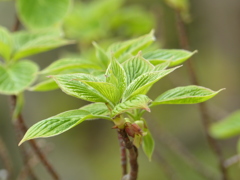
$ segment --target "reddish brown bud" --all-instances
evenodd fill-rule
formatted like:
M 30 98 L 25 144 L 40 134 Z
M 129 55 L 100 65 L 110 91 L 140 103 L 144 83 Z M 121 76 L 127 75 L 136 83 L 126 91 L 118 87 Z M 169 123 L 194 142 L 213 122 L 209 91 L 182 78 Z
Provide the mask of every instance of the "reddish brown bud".
M 140 126 L 134 123 L 130 124 L 132 123 L 127 122 L 126 124 L 125 122 L 125 130 L 129 136 L 134 137 L 136 135 L 142 135 L 142 129 L 139 127 Z

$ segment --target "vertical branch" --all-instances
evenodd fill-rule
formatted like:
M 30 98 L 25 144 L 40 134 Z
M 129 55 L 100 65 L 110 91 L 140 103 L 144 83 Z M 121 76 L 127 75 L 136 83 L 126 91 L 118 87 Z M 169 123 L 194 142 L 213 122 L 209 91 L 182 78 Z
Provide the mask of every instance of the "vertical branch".
M 220 147 L 218 143 L 215 139 L 211 137 L 209 133 L 209 129 L 211 122 L 207 107 L 205 103 L 202 103 L 198 104 L 200 115 L 201 113 L 201 121 L 202 121 L 206 136 L 209 144 L 211 148 L 217 157 L 218 158 L 219 166 L 220 169 L 222 174 L 222 179 L 224 180 L 228 180 L 226 168 L 224 166 L 224 158 L 221 151 Z M 182 48 L 188 50 L 190 49 L 189 44 L 188 38 L 185 25 L 180 15 L 180 12 L 177 10 L 175 10 L 176 12 L 177 30 L 178 28 L 179 41 Z M 188 60 L 187 63 L 188 69 L 191 79 L 192 83 L 196 85 L 199 85 L 197 76 L 195 72 L 194 67 L 192 64 L 191 60 Z
M 118 138 L 120 147 L 121 159 L 122 172 L 122 176 L 126 175 L 127 173 L 127 162 L 126 149 L 124 145 L 124 142 L 122 137 L 120 133 L 118 133 Z
M 138 165 L 137 160 L 138 156 L 138 152 L 137 148 L 133 145 L 128 136 L 125 130 L 126 129 L 118 129 L 118 132 L 121 136 L 124 142 L 126 149 L 128 149 L 129 153 L 130 170 L 130 173 L 128 175 L 128 180 L 137 180 L 138 170 Z
M 8 173 L 8 178 L 6 179 L 10 180 L 12 177 L 12 164 L 10 160 L 8 152 L 5 144 L 1 137 L 0 138 L 0 156 L 3 161 L 5 167 Z
M 34 151 L 40 160 L 51 175 L 54 180 L 58 180 L 60 179 L 59 176 L 51 165 L 48 161 L 44 154 L 42 153 L 40 149 L 37 145 L 35 140 L 30 140 L 29 142 L 31 147 Z M 17 129 L 18 131 L 21 130 L 21 132 L 25 134 L 27 130 L 27 128 L 24 122 L 23 118 L 21 114 L 18 114 L 16 121 L 17 125 L 18 123 Z M 12 94 L 11 98 L 13 106 L 13 108 L 15 108 L 17 99 L 17 96 L 13 95 Z

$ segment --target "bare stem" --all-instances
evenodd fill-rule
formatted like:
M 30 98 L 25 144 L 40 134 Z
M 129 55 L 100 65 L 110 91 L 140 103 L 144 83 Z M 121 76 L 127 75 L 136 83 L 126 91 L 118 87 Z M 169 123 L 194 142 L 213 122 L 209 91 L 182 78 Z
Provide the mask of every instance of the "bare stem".
M 235 155 L 226 160 L 224 164 L 225 168 L 227 168 L 235 164 L 236 163 L 240 162 L 240 155 L 238 154 L 236 155 Z
M 200 115 L 201 113 L 201 118 L 205 132 L 208 142 L 208 143 L 213 151 L 217 157 L 219 162 L 219 168 L 222 174 L 222 179 L 224 180 L 228 180 L 227 172 L 225 167 L 224 166 L 224 158 L 222 154 L 222 152 L 218 143 L 215 139 L 211 137 L 209 133 L 209 129 L 211 122 L 207 107 L 205 103 L 202 103 L 198 104 Z M 179 41 L 182 48 L 188 50 L 190 49 L 189 44 L 187 33 L 186 29 L 185 24 L 182 19 L 179 11 L 178 10 L 175 10 L 176 12 L 177 30 L 178 28 Z M 195 72 L 194 67 L 192 64 L 191 60 L 188 60 L 187 63 L 189 74 L 191 78 L 191 82 L 196 85 L 199 85 L 197 76 Z
M 126 129 L 118 129 L 118 132 L 121 136 L 124 142 L 126 150 L 127 148 L 129 152 L 130 171 L 128 180 L 137 180 L 138 170 L 138 164 L 137 162 L 138 152 L 137 148 L 133 145 L 128 136 L 125 130 Z
M 58 180 L 60 179 L 58 174 L 56 172 L 52 166 L 48 161 L 44 154 L 42 153 L 40 149 L 37 145 L 35 140 L 34 140 L 27 141 L 30 143 L 30 145 L 40 160 L 51 175 L 54 180 Z M 21 132 L 25 134 L 27 132 L 27 128 L 25 124 L 22 116 L 20 112 L 17 117 L 16 122 L 18 122 Z M 11 98 L 13 106 L 14 107 L 16 106 L 17 96 L 13 95 L 12 94 Z
M 118 138 L 120 147 L 121 159 L 122 172 L 122 176 L 126 175 L 127 173 L 127 159 L 126 150 L 123 139 L 120 133 L 118 133 Z
M 0 136 L 0 156 L 3 161 L 5 167 L 8 173 L 8 178 L 6 178 L 10 180 L 12 176 L 12 164 L 10 159 L 9 156 L 6 145 L 5 144 L 2 138 Z

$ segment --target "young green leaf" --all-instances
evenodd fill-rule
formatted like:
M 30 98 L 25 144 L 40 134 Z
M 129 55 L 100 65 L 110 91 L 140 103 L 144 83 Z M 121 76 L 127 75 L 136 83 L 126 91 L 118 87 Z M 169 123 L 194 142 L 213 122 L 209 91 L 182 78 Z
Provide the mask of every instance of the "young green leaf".
M 24 25 L 30 29 L 34 29 L 33 30 L 46 28 L 59 26 L 64 17 L 65 17 L 70 6 L 70 0 L 33 0 L 35 1 L 29 0 L 19 0 L 15 3 L 17 3 L 17 8 L 20 19 L 24 24 Z
M 42 81 L 39 83 L 29 88 L 28 90 L 33 91 L 48 91 L 58 89 L 58 86 L 56 82 L 52 79 L 48 79 L 43 81 Z
M 109 47 L 108 52 L 113 53 L 115 54 L 113 55 L 117 58 L 123 55 L 128 53 L 134 55 L 135 55 L 140 51 L 147 47 L 155 41 L 154 32 L 155 31 L 151 31 L 149 34 L 139 37 L 138 38 L 123 42 L 113 44 Z
M 10 57 L 12 50 L 12 40 L 11 36 L 8 31 L 8 30 L 3 27 L 0 26 L 0 56 L 2 56 L 4 60 L 9 60 L 10 58 Z
M 80 110 L 84 110 L 89 112 L 90 113 L 94 115 L 105 115 L 103 116 L 109 115 L 110 112 L 106 105 L 103 103 L 91 103 L 91 104 L 81 107 Z
M 170 61 L 165 61 L 167 62 L 164 62 L 155 66 L 154 71 L 158 71 L 165 70 L 168 66 L 169 68 L 170 62 Z
M 79 73 L 75 74 L 71 74 L 57 75 L 50 76 L 56 81 L 58 85 L 62 90 L 64 92 L 69 95 L 88 101 L 95 102 L 104 102 L 111 103 L 109 100 L 98 91 L 87 84 L 80 81 L 88 81 L 99 82 L 99 80 L 93 76 L 91 75 Z
M 96 56 L 99 61 L 99 62 L 104 70 L 107 69 L 108 65 L 110 61 L 110 59 L 107 53 L 95 42 L 93 42 L 93 44 L 95 48 L 96 52 Z
M 130 99 L 115 106 L 112 112 L 112 117 L 114 117 L 127 111 L 129 111 L 135 109 L 144 109 L 148 111 L 150 111 L 149 106 L 148 108 L 148 104 L 151 102 L 151 98 L 150 100 L 146 95 L 138 94 L 140 95 L 137 95 Z
M 191 86 L 178 87 L 167 91 L 159 96 L 152 102 L 152 106 L 153 106 L 161 104 L 191 104 L 200 103 L 205 101 L 213 97 L 221 91 L 224 89 L 222 89 L 218 91 L 213 91 L 207 88 L 205 88 L 200 86 L 190 85 Z
M 128 85 L 134 80 L 143 74 L 152 71 L 154 68 L 154 66 L 142 57 L 140 53 L 138 55 L 128 60 L 123 63 L 123 67 L 126 73 L 127 79 L 127 85 Z
M 22 58 L 25 57 L 43 52 L 59 47 L 65 45 L 72 43 L 72 42 L 65 40 L 61 38 L 61 32 L 58 30 L 47 30 L 49 31 L 45 31 L 30 33 L 25 31 L 19 32 L 13 34 L 14 48 L 13 56 L 13 60 L 17 60 Z
M 237 111 L 233 113 L 229 116 L 222 120 L 213 124 L 210 129 L 210 134 L 215 138 L 221 139 L 230 138 L 234 136 L 236 136 L 240 134 L 240 110 Z
M 155 145 L 154 140 L 149 130 L 148 130 L 146 135 L 144 136 L 143 137 L 142 147 L 144 152 L 148 158 L 150 162 L 151 160 Z
M 120 95 L 121 97 L 127 86 L 127 79 L 126 74 L 121 64 L 120 65 L 114 57 L 111 59 L 111 63 L 108 68 L 106 74 L 106 81 L 113 84 L 119 89 Z
M 85 81 L 80 81 L 91 87 L 97 91 L 104 97 L 108 100 L 104 102 L 107 102 L 112 105 L 112 104 L 116 104 L 120 101 L 121 95 L 117 87 L 114 85 L 110 83 L 105 82 L 101 82 Z
M 58 135 L 74 127 L 82 122 L 86 120 L 98 118 L 110 119 L 108 117 L 102 116 L 98 116 L 90 114 L 88 111 L 80 110 L 72 110 L 57 115 L 41 121 L 35 124 L 31 127 L 28 130 L 19 144 L 20 145 L 24 142 L 31 139 L 37 138 L 50 137 Z
M 170 61 L 170 67 L 182 64 L 184 62 L 188 59 L 194 54 L 198 51 L 196 51 L 192 52 L 184 50 L 180 50 L 170 49 L 172 50 L 166 49 L 160 49 L 158 50 L 152 51 L 147 53 L 143 55 L 143 57 L 151 62 L 152 64 L 157 65 L 167 61 Z
M 176 69 L 179 67 L 177 67 L 169 69 L 160 71 L 148 72 L 143 74 L 137 78 L 132 82 L 129 85 L 126 89 L 123 98 L 124 96 L 124 100 L 126 100 L 138 94 L 146 94 L 151 87 L 152 85 L 165 76 L 172 72 Z
M 40 72 L 42 74 L 54 74 L 59 73 L 65 70 L 76 69 L 84 68 L 95 69 L 100 69 L 100 67 L 96 65 L 89 62 L 83 61 L 82 59 L 70 58 L 65 58 L 67 59 L 62 59 L 55 61 L 47 67 Z
M 21 92 L 30 86 L 33 81 L 35 80 L 38 69 L 38 66 L 34 63 L 30 61 L 28 61 L 24 60 L 26 61 L 21 61 L 10 65 L 8 66 L 4 66 L 0 64 L 0 93 L 8 95 L 17 94 Z

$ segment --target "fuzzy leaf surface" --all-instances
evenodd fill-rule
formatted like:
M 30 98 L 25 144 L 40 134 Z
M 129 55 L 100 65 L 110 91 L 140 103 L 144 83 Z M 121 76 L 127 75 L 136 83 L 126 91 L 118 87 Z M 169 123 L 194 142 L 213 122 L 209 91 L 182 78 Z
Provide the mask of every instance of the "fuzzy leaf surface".
M 155 143 L 153 138 L 149 130 L 148 130 L 146 135 L 144 136 L 143 137 L 142 146 L 143 150 L 147 157 L 148 157 L 149 161 L 151 161 L 152 155 L 154 151 Z
M 97 118 L 106 118 L 103 116 L 98 116 L 90 114 L 88 111 L 80 110 L 71 110 L 46 119 L 39 122 L 35 124 L 31 127 L 28 130 L 19 144 L 19 145 L 28 140 L 36 138 L 50 137 L 55 136 L 67 131 L 72 128 L 84 121 L 87 120 Z
M 112 58 L 111 62 L 107 70 L 106 75 L 106 81 L 113 84 L 119 89 L 120 95 L 121 97 L 127 86 L 127 77 L 125 72 L 121 64 L 118 63 L 115 58 Z
M 150 100 L 146 95 L 138 94 L 140 95 L 137 95 L 130 99 L 115 106 L 112 112 L 112 116 L 114 117 L 119 114 L 121 114 L 127 111 L 129 111 L 135 109 L 144 109 L 148 111 L 150 111 L 149 106 L 148 108 L 148 104 L 151 102 L 151 98 Z
M 34 63 L 33 62 L 24 60 L 13 64 L 6 67 L 0 64 L 0 93 L 8 95 L 17 94 L 21 92 L 31 85 L 35 79 L 37 74 L 38 68 L 38 66 Z
M 155 41 L 155 38 L 153 34 L 155 32 L 151 31 L 149 34 L 139 37 L 135 39 L 130 40 L 118 43 L 113 44 L 109 47 L 108 52 L 113 52 L 115 57 L 117 58 L 127 53 L 129 53 L 135 55 L 141 50 L 147 47 Z
M 104 103 L 92 103 L 90 104 L 82 107 L 79 109 L 87 111 L 94 115 L 109 115 L 109 113 L 110 113 L 108 108 L 107 107 Z
M 10 58 L 10 57 L 12 50 L 12 40 L 11 36 L 6 28 L 0 26 L 0 56 L 2 56 L 4 60 L 9 60 Z
M 222 89 L 218 91 L 213 91 L 210 89 L 204 87 L 192 85 L 188 86 L 180 87 L 178 87 L 167 91 L 161 95 L 156 98 L 152 103 L 153 106 L 161 104 L 191 104 L 200 103 L 205 101 L 213 97 L 223 90 L 224 89 Z
M 145 73 L 152 71 L 154 68 L 154 66 L 146 60 L 139 54 L 128 60 L 123 63 L 123 67 L 126 73 L 127 79 L 127 85 L 128 85 L 138 77 Z
M 76 73 L 78 74 L 70 74 L 58 75 L 54 75 L 52 76 L 55 81 L 56 81 L 58 85 L 62 90 L 64 92 L 69 95 L 88 101 L 95 102 L 109 102 L 109 100 L 105 97 L 98 91 L 89 85 L 81 81 L 86 81 L 99 82 L 99 80 L 93 76 L 91 75 L 80 73 Z
M 13 56 L 13 60 L 17 60 L 22 58 L 25 57 L 43 52 L 71 43 L 70 42 L 61 38 L 61 33 L 57 30 L 47 30 L 49 31 L 45 31 L 30 33 L 25 31 L 19 32 L 13 34 L 14 48 Z
M 164 62 L 168 61 L 172 62 L 170 63 L 170 67 L 173 66 L 179 65 L 186 61 L 188 59 L 194 54 L 196 53 L 196 51 L 192 52 L 184 50 L 180 50 L 170 49 L 172 50 L 166 49 L 160 49 L 158 50 L 154 50 L 156 51 L 149 52 L 143 55 L 143 57 L 151 62 L 152 64 L 157 65 Z
M 128 99 L 133 96 L 139 94 L 146 94 L 151 87 L 152 85 L 165 76 L 172 72 L 179 67 L 174 67 L 176 68 L 173 68 L 166 70 L 159 71 L 149 72 L 143 74 L 137 78 L 132 82 L 129 85 L 126 89 L 125 93 L 124 94 L 124 98 L 125 100 Z
M 67 70 L 79 68 L 86 68 L 95 69 L 99 69 L 99 67 L 95 65 L 88 62 L 86 62 L 81 59 L 75 59 L 67 58 L 65 59 L 61 59 L 54 62 L 40 72 L 42 74 L 54 74 L 59 73 L 65 70 Z
M 68 10 L 70 6 L 70 0 L 23 0 L 19 0 L 15 3 L 17 3 L 17 8 L 20 19 L 24 24 L 24 25 L 30 29 L 36 30 L 46 28 L 59 26 L 61 22 L 67 13 Z
M 229 116 L 222 120 L 213 124 L 210 129 L 211 136 L 215 137 L 213 138 L 223 139 L 230 138 L 236 136 L 240 134 L 240 110 L 237 111 L 233 113 Z

